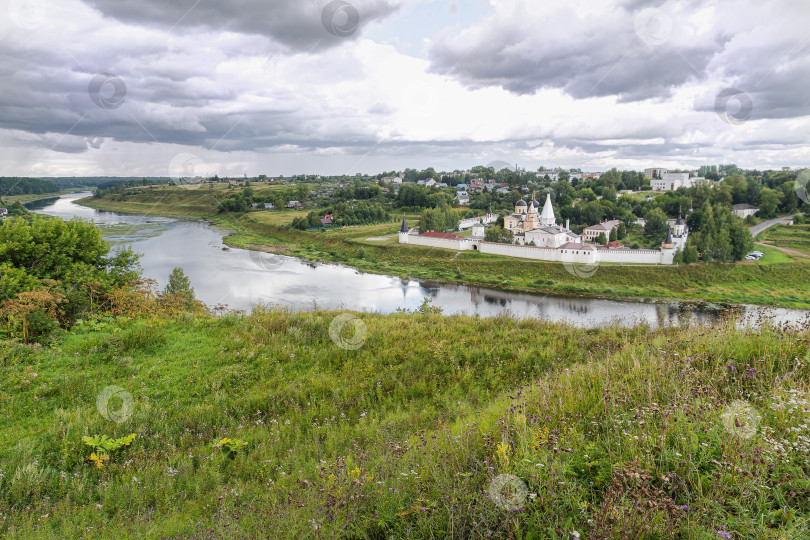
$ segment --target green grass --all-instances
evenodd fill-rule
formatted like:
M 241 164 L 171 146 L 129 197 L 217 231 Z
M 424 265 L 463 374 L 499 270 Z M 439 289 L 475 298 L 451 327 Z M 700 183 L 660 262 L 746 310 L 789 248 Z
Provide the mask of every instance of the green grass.
M 356 350 L 339 348 L 330 336 L 336 313 L 259 312 L 251 316 L 99 321 L 81 324 L 48 347 L 0 343 L 0 535 L 12 538 L 202 537 L 321 538 L 568 538 L 574 529 L 584 538 L 717 538 L 717 531 L 729 531 L 733 538 L 807 538 L 810 503 L 806 402 L 810 371 L 808 330 L 701 328 L 583 330 L 546 322 L 436 315 L 425 314 L 359 315 L 366 328 Z M 119 423 L 105 419 L 96 403 L 100 392 L 113 384 L 132 395 L 132 414 Z M 137 437 L 99 469 L 86 460 L 92 450 L 81 441 L 84 436 L 120 439 L 134 433 Z M 489 489 L 502 473 L 515 475 L 525 487 L 512 512 L 494 503 Z M 747 439 L 748 417 L 721 419 L 734 400 L 745 400 L 762 418 Z M 212 445 L 225 437 L 248 445 L 228 452 Z M 108 408 L 117 412 L 125 401 L 113 397 Z
M 770 264 L 787 263 L 794 262 L 795 258 L 777 249 L 770 247 L 755 244 L 754 249 L 763 252 L 763 257 L 757 261 L 753 261 L 753 264 L 759 265 L 766 264 L 764 265 Z M 740 264 L 748 264 L 747 261 Z
M 282 249 L 297 257 L 341 262 L 369 272 L 394 275 L 445 280 L 529 292 L 606 297 L 676 298 L 703 299 L 712 302 L 750 303 L 810 309 L 810 261 L 785 257 L 772 252 L 757 264 L 700 264 L 676 267 L 644 265 L 602 265 L 589 279 L 570 274 L 562 264 L 489 255 L 466 251 L 457 257 L 449 250 L 397 244 L 396 237 L 400 223 L 348 227 L 309 232 L 291 230 L 287 225 L 298 215 L 307 211 L 261 211 L 239 215 L 214 213 L 210 203 L 205 213 L 204 193 L 188 200 L 177 187 L 168 195 L 157 192 L 135 196 L 134 201 L 93 201 L 96 207 L 116 211 L 140 211 L 147 206 L 152 212 L 175 215 L 192 206 L 200 211 L 195 216 L 204 216 L 234 232 L 224 242 L 234 247 L 265 246 Z M 394 237 L 387 242 L 369 241 L 365 239 L 389 235 Z M 408 214 L 409 226 L 415 226 L 418 215 Z M 360 246 L 366 250 L 366 257 L 358 258 Z

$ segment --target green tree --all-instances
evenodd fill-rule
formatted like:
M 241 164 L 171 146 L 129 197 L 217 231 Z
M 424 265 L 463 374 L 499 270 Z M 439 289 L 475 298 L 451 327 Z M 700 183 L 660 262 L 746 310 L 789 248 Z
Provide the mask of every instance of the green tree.
M 697 248 L 692 244 L 688 244 L 686 248 L 683 253 L 683 264 L 690 264 L 698 262 L 699 258 L 699 254 Z
M 627 235 L 627 227 L 623 221 L 619 224 L 619 225 L 617 229 L 617 240 L 623 240 Z
M 655 242 L 663 240 L 667 230 L 667 217 L 659 208 L 654 208 L 647 211 L 644 216 L 645 222 L 645 235 L 651 236 Z
M 609 238 L 608 240 L 612 242 L 618 240 L 618 227 L 615 227 L 611 229 Z
M 514 236 L 512 232 L 503 228 L 498 226 L 494 226 L 485 230 L 484 240 L 488 242 L 508 243 L 512 243 Z
M 783 196 L 781 192 L 765 187 L 760 191 L 759 216 L 767 219 L 775 216 L 780 202 Z
M 594 200 L 583 205 L 580 211 L 581 222 L 588 224 L 595 224 L 599 223 L 604 215 L 603 207 Z
M 607 243 L 607 240 L 604 232 L 600 232 L 600 233 L 597 238 L 597 243 L 603 245 Z
M 168 279 L 168 283 L 165 289 L 165 293 L 173 295 L 181 296 L 190 301 L 195 300 L 195 295 L 194 290 L 191 286 L 190 280 L 186 275 L 181 267 L 175 267 L 170 274 Z
M 729 234 L 729 238 L 731 243 L 731 258 L 735 260 L 742 260 L 753 248 L 754 243 L 751 235 L 743 220 L 736 216 L 729 213 L 727 220 L 727 226 Z

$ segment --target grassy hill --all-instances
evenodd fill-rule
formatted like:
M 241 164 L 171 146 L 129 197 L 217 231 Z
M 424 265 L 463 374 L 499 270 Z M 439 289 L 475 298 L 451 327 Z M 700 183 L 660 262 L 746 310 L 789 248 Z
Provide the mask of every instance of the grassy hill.
M 810 533 L 810 477 L 807 392 L 810 379 L 810 330 L 764 329 L 754 332 L 732 327 L 586 330 L 546 322 L 440 316 L 424 305 L 422 313 L 383 315 L 364 314 L 261 312 L 248 316 L 98 319 L 82 322 L 47 347 L 0 342 L 0 535 L 17 538 L 181 537 L 186 538 L 576 538 L 807 538 Z M 122 440 L 120 449 L 103 451 L 102 436 Z M 95 438 L 93 449 L 82 437 Z

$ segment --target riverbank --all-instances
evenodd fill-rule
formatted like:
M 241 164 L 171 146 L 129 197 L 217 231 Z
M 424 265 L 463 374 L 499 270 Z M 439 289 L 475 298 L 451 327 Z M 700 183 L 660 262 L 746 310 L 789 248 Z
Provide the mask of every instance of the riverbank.
M 205 218 L 232 231 L 225 241 L 229 246 L 250 249 L 260 245 L 270 249 L 284 248 L 295 257 L 343 263 L 367 272 L 423 279 L 432 279 L 525 292 L 572 295 L 607 298 L 688 299 L 720 303 L 742 303 L 810 309 L 810 266 L 805 259 L 796 259 L 772 249 L 776 255 L 736 264 L 702 264 L 674 266 L 626 266 L 611 264 L 600 264 L 594 272 L 569 272 L 564 265 L 467 252 L 456 253 L 446 250 L 397 244 L 397 223 L 312 231 L 296 231 L 287 227 L 294 217 L 305 215 L 306 211 L 277 211 L 255 212 L 240 215 L 218 214 L 214 211 L 216 191 L 164 190 L 145 193 L 127 200 L 83 199 L 80 204 L 103 210 Z
M 117 535 L 171 537 L 383 537 L 512 538 L 567 537 L 704 538 L 721 531 L 736 538 L 803 538 L 808 534 L 807 445 L 801 412 L 810 375 L 808 330 L 762 329 L 743 331 L 730 326 L 659 329 L 610 327 L 588 330 L 541 321 L 437 315 L 428 310 L 415 314 L 377 314 L 258 312 L 250 316 L 105 317 L 82 321 L 47 347 L 0 342 L 0 412 L 0 536 L 30 538 L 106 538 Z M 92 446 L 103 437 L 123 441 L 121 448 L 102 451 Z
M 18 202 L 23 205 L 40 201 L 57 198 L 63 195 L 84 191 L 83 189 L 68 189 L 52 193 L 44 194 L 32 194 L 9 196 L 3 196 L 3 202 L 10 203 Z

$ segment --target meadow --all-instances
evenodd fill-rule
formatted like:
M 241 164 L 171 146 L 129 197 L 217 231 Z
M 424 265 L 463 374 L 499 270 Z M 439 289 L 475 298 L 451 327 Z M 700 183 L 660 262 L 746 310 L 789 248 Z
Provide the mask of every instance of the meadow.
M 443 316 L 427 303 L 417 312 L 390 315 L 259 310 L 250 315 L 96 316 L 80 322 L 46 346 L 0 343 L 0 535 L 11 538 L 134 537 L 239 538 L 807 538 L 810 533 L 809 419 L 810 335 L 807 328 L 743 331 L 729 324 L 718 327 L 580 329 L 533 320 Z

